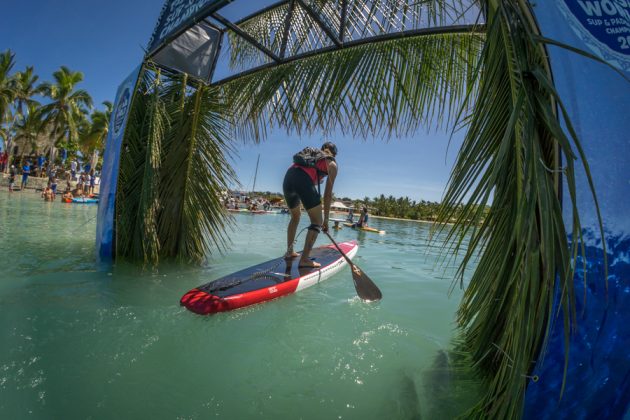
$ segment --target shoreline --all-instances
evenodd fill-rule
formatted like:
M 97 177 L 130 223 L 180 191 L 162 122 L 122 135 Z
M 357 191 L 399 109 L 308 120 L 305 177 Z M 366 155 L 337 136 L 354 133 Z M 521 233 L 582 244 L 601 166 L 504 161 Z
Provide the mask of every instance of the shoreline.
M 388 220 L 405 221 L 419 223 L 434 224 L 438 224 L 436 221 L 419 219 L 400 218 L 396 217 L 381 216 L 377 216 L 372 214 L 369 214 L 369 218 Z M 339 213 L 341 214 L 345 217 L 348 213 Z M 445 225 L 452 225 L 455 223 L 445 223 Z M 333 212 L 330 213 L 333 214 Z
M 389 220 L 406 221 L 431 224 L 436 224 L 436 222 L 435 221 L 419 219 L 397 218 L 399 217 L 378 216 L 372 214 L 368 214 L 370 218 L 379 219 Z

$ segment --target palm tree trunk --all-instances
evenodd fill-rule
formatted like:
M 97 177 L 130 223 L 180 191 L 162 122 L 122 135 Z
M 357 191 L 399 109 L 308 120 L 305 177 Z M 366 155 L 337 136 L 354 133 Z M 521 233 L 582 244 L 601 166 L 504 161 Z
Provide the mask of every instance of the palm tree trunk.
M 12 151 L 12 146 L 13 148 L 11 137 L 8 133 L 6 145 L 7 159 L 4 170 L 4 173 L 9 173 L 10 166 L 12 161 L 13 154 Z

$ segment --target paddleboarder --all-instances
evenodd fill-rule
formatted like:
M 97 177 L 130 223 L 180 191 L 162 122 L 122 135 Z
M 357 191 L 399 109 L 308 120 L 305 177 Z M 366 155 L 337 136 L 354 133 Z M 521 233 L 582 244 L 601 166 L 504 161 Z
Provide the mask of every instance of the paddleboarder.
M 320 149 L 307 147 L 294 156 L 294 164 L 288 169 L 283 182 L 283 189 L 285 200 L 291 216 L 287 232 L 287 251 L 285 255 L 286 260 L 296 258 L 301 255 L 294 251 L 293 246 L 301 214 L 300 202 L 307 212 L 311 222 L 307 232 L 304 248 L 299 261 L 299 267 L 320 267 L 319 263 L 310 260 L 309 256 L 320 230 L 328 231 L 329 216 L 332 199 L 332 192 L 334 183 L 338 170 L 335 158 L 337 154 L 337 146 L 330 142 L 325 142 Z M 322 209 L 320 185 L 324 178 L 327 178 L 323 198 L 324 203 Z
M 363 207 L 361 211 L 360 216 L 358 222 L 353 224 L 354 229 L 355 228 L 357 227 L 361 228 L 369 226 L 368 225 L 368 212 L 367 207 Z

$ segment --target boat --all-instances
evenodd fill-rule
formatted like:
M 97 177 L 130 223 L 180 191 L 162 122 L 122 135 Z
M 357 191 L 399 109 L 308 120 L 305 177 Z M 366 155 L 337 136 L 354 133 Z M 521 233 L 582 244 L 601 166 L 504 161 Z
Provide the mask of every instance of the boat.
M 300 291 L 332 277 L 347 265 L 346 260 L 332 244 L 315 248 L 311 252 L 311 258 L 322 265 L 317 268 L 298 268 L 299 257 L 289 260 L 280 257 L 239 271 L 190 290 L 180 299 L 180 304 L 195 313 L 204 315 L 232 310 L 268 301 Z M 355 240 L 338 244 L 342 251 L 351 259 L 355 256 L 358 250 L 358 245 Z
M 358 230 L 369 232 L 377 233 L 382 235 L 386 233 L 386 231 L 384 230 L 380 230 L 375 228 L 369 227 L 359 227 L 352 223 L 347 222 L 343 225 L 353 229 Z

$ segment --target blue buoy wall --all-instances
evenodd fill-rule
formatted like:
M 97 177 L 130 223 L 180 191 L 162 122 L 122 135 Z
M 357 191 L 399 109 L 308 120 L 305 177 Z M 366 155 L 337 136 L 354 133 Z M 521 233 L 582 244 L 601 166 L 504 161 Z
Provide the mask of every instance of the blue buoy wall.
M 551 334 L 546 353 L 539 358 L 534 373 L 540 379 L 536 382 L 530 381 L 526 396 L 525 418 L 620 419 L 629 416 L 630 400 L 630 92 L 630 83 L 605 65 L 557 47 L 549 47 L 550 57 L 555 84 L 569 112 L 588 159 L 601 207 L 608 255 L 608 283 L 606 288 L 601 236 L 598 228 L 595 208 L 586 177 L 583 172 L 578 175 L 578 203 L 582 213 L 582 222 L 587 243 L 586 254 L 586 285 L 584 281 L 583 259 L 579 258 L 575 282 L 577 305 L 577 328 L 571 339 L 566 386 L 562 399 L 560 395 L 564 371 L 564 332 L 560 314 L 551 327 Z M 625 0 L 551 0 L 537 3 L 532 6 L 543 36 L 577 47 L 602 58 L 619 68 L 630 79 L 630 2 Z M 570 206 L 565 205 L 565 220 L 568 227 L 571 223 Z M 569 197 L 565 186 L 564 196 L 565 204 Z

